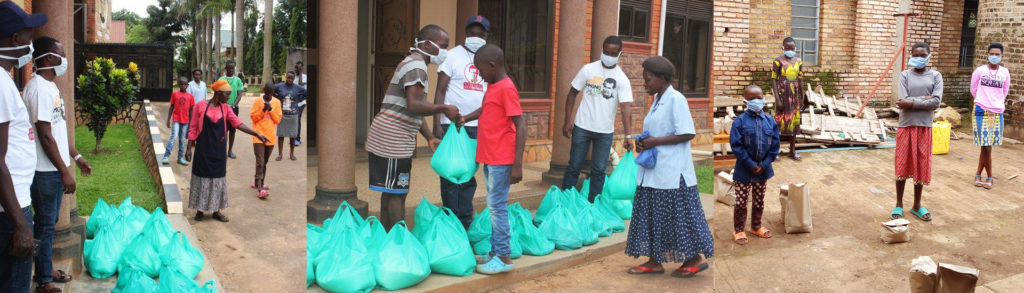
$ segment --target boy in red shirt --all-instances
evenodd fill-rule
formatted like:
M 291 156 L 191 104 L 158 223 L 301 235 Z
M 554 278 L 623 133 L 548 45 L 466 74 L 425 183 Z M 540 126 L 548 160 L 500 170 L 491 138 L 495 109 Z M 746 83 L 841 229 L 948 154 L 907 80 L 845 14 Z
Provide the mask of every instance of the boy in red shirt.
M 170 112 L 173 113 L 167 117 L 167 126 L 170 130 L 171 134 L 166 143 L 166 149 L 162 160 L 162 164 L 167 165 L 169 162 L 169 157 L 174 145 L 176 138 L 178 141 L 178 163 L 182 165 L 187 165 L 188 163 L 184 158 L 185 144 L 187 141 L 187 137 L 192 106 L 194 105 L 194 99 L 192 95 L 187 92 L 188 84 L 188 79 L 184 77 L 180 77 L 177 82 L 180 91 L 172 92 L 170 100 Z
M 478 50 L 474 58 L 474 64 L 479 71 L 479 75 L 489 84 L 480 109 L 464 117 L 458 125 L 478 118 L 477 155 L 476 161 L 483 164 L 487 190 L 487 201 L 491 216 L 492 232 L 490 242 L 493 246 L 488 256 L 478 256 L 477 272 L 485 274 L 496 274 L 511 271 L 514 267 L 511 260 L 510 232 L 507 203 L 510 185 L 518 183 L 522 180 L 522 156 L 525 143 L 525 131 L 518 131 L 525 128 L 517 89 L 511 79 L 507 75 L 504 68 L 504 58 L 502 50 L 494 45 L 486 45 Z

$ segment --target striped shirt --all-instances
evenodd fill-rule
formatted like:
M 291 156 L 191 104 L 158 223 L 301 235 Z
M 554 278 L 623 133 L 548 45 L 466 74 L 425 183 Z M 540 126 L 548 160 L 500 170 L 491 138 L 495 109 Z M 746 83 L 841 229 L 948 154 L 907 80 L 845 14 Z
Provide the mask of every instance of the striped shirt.
M 419 84 L 428 89 L 427 65 L 420 54 L 410 54 L 397 67 L 388 87 L 382 102 L 380 112 L 376 115 L 371 123 L 367 137 L 366 150 L 378 156 L 388 158 L 411 158 L 416 147 L 416 136 L 423 122 L 423 117 L 413 113 L 407 108 L 406 87 Z

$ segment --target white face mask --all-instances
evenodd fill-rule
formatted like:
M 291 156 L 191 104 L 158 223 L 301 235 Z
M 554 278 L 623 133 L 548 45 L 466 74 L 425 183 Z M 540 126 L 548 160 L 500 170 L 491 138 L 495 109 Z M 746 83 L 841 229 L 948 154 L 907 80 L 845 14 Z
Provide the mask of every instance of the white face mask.
M 53 55 L 61 58 L 61 62 L 58 66 L 53 66 L 37 68 L 36 71 L 48 69 L 53 69 L 56 76 L 61 76 L 66 73 L 68 67 L 68 63 L 66 58 L 57 54 L 53 53 L 48 53 L 43 55 L 35 58 L 36 61 L 49 55 Z
M 621 53 L 618 55 L 613 57 L 606 54 L 602 53 L 601 58 L 602 64 L 607 67 L 614 67 L 617 63 L 617 61 Z
M 431 41 L 427 40 L 419 40 L 417 38 L 413 49 L 418 51 L 430 57 L 430 63 L 432 64 L 439 65 L 443 63 L 447 56 L 447 49 L 442 48 L 435 43 Z M 428 53 L 424 51 L 418 47 L 421 43 L 429 42 L 432 45 L 438 48 L 439 52 L 436 56 Z
M 483 39 L 478 37 L 468 37 L 465 41 L 465 46 L 471 51 L 475 53 L 480 48 L 486 44 L 486 40 Z
M 0 59 L 13 60 L 17 60 L 18 64 L 15 68 L 19 68 L 23 67 L 31 61 L 34 50 L 31 42 L 30 44 L 16 47 L 12 47 L 0 48 L 0 52 L 7 51 L 14 51 L 21 50 L 27 48 L 30 50 L 27 53 L 19 57 L 13 57 L 2 55 L 0 55 Z

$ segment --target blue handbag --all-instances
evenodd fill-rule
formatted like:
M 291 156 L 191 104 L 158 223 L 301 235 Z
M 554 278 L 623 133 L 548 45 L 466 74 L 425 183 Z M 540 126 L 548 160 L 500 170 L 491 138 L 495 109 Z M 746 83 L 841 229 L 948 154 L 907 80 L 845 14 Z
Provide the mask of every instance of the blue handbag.
M 643 150 L 636 158 L 635 161 L 638 165 L 648 169 L 653 169 L 656 164 L 657 156 L 657 150 L 653 148 Z M 648 130 L 636 136 L 636 140 L 641 140 L 651 136 Z

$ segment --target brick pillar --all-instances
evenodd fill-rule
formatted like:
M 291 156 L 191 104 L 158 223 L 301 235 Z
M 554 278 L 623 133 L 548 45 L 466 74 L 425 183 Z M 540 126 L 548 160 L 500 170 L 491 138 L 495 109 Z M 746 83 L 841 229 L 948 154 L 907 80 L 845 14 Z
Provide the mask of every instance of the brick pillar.
M 556 71 L 554 118 L 551 122 L 554 130 L 552 134 L 552 152 L 549 170 L 543 174 L 543 180 L 545 184 L 560 185 L 569 160 L 569 151 L 571 140 L 562 135 L 562 127 L 566 112 L 565 98 L 569 92 L 571 80 L 585 62 L 583 54 L 584 50 L 586 23 L 586 11 L 579 8 L 586 6 L 587 0 L 564 0 L 560 2 L 557 51 L 558 57 Z M 577 100 L 582 99 L 582 94 L 577 96 Z
M 356 146 L 354 141 L 356 126 L 356 107 L 350 106 L 356 104 L 356 79 L 358 58 L 357 51 L 357 42 L 350 40 L 358 35 L 358 1 L 343 1 L 329 5 L 321 5 L 319 15 L 318 51 L 325 54 L 318 54 L 318 75 L 341 81 L 315 84 L 321 96 L 316 111 L 323 111 L 332 115 L 318 115 L 318 173 L 315 198 L 307 203 L 307 219 L 312 222 L 320 222 L 331 216 L 341 202 L 347 201 L 363 215 L 367 214 L 367 203 L 357 198 L 355 180 Z
M 465 37 L 465 21 L 473 16 L 478 15 L 478 0 L 457 0 L 456 25 L 456 33 L 454 37 L 451 41 L 452 45 L 458 44 L 462 44 Z

